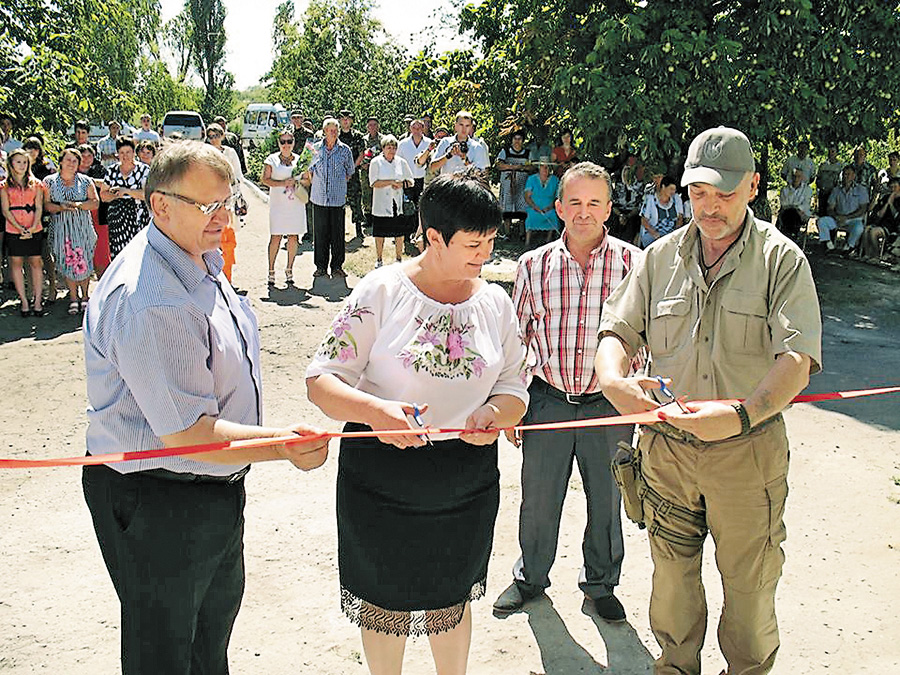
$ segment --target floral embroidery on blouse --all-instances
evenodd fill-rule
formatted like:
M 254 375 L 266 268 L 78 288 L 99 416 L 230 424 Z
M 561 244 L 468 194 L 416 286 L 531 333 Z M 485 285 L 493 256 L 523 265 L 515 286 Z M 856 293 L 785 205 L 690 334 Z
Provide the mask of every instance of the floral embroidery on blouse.
M 422 370 L 436 377 L 451 378 L 462 376 L 469 380 L 472 376 L 481 377 L 486 366 L 486 362 L 481 355 L 469 347 L 467 336 L 473 328 L 472 324 L 454 325 L 453 314 L 449 312 L 436 318 L 430 317 L 427 321 L 416 317 L 419 328 L 413 338 L 398 355 L 405 368 L 412 368 L 417 372 Z
M 364 315 L 374 315 L 369 307 L 360 307 L 357 303 L 352 306 L 346 305 L 333 321 L 328 334 L 317 352 L 329 359 L 338 359 L 342 364 L 358 356 L 357 343 L 350 331 L 352 319 L 362 322 Z

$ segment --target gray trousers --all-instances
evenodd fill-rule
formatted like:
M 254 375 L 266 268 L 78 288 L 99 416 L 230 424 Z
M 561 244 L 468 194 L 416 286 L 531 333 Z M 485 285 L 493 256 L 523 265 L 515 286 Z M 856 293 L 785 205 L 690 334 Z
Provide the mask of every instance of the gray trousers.
M 578 464 L 587 500 L 587 522 L 582 546 L 584 562 L 579 578 L 579 587 L 588 597 L 596 598 L 609 595 L 618 583 L 624 552 L 620 514 L 620 495 L 611 475 L 610 464 L 619 440 L 630 442 L 633 426 L 612 426 L 581 429 L 523 432 L 522 499 L 519 526 L 519 540 L 522 553 L 513 570 L 514 579 L 526 595 L 535 595 L 550 585 L 549 572 L 556 555 L 561 514 L 574 459 Z M 605 398 L 588 404 L 575 405 L 548 394 L 536 377 L 530 391 L 531 401 L 523 423 L 532 424 L 603 417 L 619 414 Z

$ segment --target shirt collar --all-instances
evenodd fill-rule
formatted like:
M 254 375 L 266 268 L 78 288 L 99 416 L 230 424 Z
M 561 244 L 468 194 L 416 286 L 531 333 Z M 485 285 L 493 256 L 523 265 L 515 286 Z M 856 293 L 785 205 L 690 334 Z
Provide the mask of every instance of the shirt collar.
M 678 247 L 679 256 L 689 268 L 698 268 L 698 264 L 690 264 L 695 262 L 699 263 L 699 252 L 698 248 L 699 238 L 699 229 L 693 217 L 688 226 L 683 229 Z M 738 259 L 750 236 L 754 225 L 754 218 L 752 210 L 748 207 L 746 213 L 742 232 L 732 250 L 726 255 L 726 259 L 718 275 L 720 277 L 735 268 L 736 264 L 730 264 L 730 260 Z
M 148 243 L 170 266 L 178 278 L 190 293 L 208 276 L 217 277 L 223 268 L 224 261 L 220 252 L 216 250 L 205 252 L 202 257 L 209 271 L 205 273 L 197 266 L 185 251 L 156 227 L 155 223 L 151 221 L 148 227 Z
M 589 257 L 592 260 L 598 256 L 604 254 L 608 247 L 608 240 L 609 238 L 608 229 L 604 224 L 604 235 L 599 245 L 591 250 Z M 561 236 L 556 240 L 556 244 L 560 250 L 564 252 L 565 255 L 574 260 L 574 258 L 569 250 L 567 245 L 568 239 L 567 233 L 564 228 Z

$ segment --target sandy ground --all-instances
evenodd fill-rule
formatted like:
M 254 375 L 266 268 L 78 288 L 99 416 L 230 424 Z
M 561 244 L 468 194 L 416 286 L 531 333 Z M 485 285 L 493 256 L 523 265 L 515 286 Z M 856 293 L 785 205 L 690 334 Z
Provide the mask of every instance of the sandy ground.
M 787 412 L 792 448 L 786 565 L 778 597 L 782 643 L 776 673 L 900 673 L 900 631 L 896 608 L 900 598 L 900 418 L 900 399 L 895 395 L 814 406 L 800 405 Z M 81 492 L 78 468 L 0 471 L 0 546 L 3 574 L 0 592 L 0 672 L 61 674 L 84 675 L 118 672 L 118 603 L 101 559 Z M 246 540 L 247 588 L 231 645 L 232 673 L 363 674 L 359 633 L 339 612 L 334 497 L 336 447 L 324 468 L 305 474 L 281 463 L 256 466 L 247 478 Z M 658 649 L 647 624 L 651 569 L 645 534 L 626 523 L 626 556 L 619 594 L 627 609 L 629 623 L 611 627 L 589 613 L 576 586 L 585 513 L 579 478 L 573 476 L 549 596 L 504 621 L 491 617 L 490 603 L 510 580 L 510 568 L 517 556 L 520 454 L 504 441 L 500 451 L 502 495 L 487 597 L 474 605 L 474 634 L 469 671 L 474 674 L 650 673 Z M 0 457 L 37 458 L 84 454 L 85 401 L 81 328 L 59 301 L 45 319 L 20 319 L 15 301 L 7 299 L 0 310 L 0 370 L 4 375 L 8 415 L 0 445 Z M 312 260 L 308 249 L 297 261 L 298 288 L 287 290 L 279 271 L 279 286 L 270 292 L 264 284 L 267 213 L 265 203 L 251 196 L 249 220 L 240 232 L 235 283 L 248 292 L 261 322 L 267 424 L 305 420 L 337 429 L 305 400 L 303 371 L 347 289 L 326 280 L 311 287 Z M 815 377 L 809 391 L 864 388 L 900 382 L 900 276 L 841 259 L 813 257 L 825 317 L 825 373 Z M 713 543 L 709 541 L 704 565 L 711 620 L 703 659 L 705 672 L 716 673 L 725 666 L 716 646 L 715 627 L 721 607 L 721 588 L 714 570 Z M 419 638 L 407 646 L 406 673 L 433 673 L 427 641 Z

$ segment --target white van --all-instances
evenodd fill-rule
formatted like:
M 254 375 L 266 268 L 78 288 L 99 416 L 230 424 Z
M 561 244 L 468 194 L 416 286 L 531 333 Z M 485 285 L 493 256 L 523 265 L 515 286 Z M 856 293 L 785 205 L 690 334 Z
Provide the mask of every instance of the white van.
M 259 103 L 250 103 L 246 110 L 243 123 L 241 139 L 245 148 L 252 148 L 262 144 L 273 131 L 284 128 L 290 123 L 289 114 L 285 107 L 281 104 Z
M 181 134 L 183 138 L 188 139 L 202 141 L 205 139 L 205 126 L 199 113 L 192 111 L 170 111 L 165 114 L 162 124 L 162 137 L 167 138 L 173 133 L 177 132 Z

